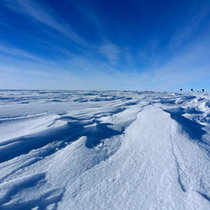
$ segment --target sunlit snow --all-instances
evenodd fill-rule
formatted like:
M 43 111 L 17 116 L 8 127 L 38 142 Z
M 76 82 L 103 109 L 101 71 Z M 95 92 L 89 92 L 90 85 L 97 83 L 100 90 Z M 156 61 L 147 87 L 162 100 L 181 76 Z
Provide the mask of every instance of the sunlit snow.
M 0 209 L 64 209 L 68 210 L 91 209 L 121 209 L 180 209 L 210 209 L 210 163 L 209 159 L 210 149 L 210 94 L 202 93 L 184 93 L 121 91 L 106 91 L 102 92 L 92 91 L 24 91 L 1 90 L 0 95 Z

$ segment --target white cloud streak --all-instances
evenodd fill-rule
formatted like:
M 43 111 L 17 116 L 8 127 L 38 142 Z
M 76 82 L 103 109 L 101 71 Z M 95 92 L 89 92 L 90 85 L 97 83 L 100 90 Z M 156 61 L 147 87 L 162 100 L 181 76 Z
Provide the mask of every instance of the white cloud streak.
M 98 51 L 105 57 L 109 60 L 110 64 L 115 65 L 113 64 L 117 64 L 120 61 L 121 49 L 115 45 L 109 42 L 106 42 L 104 43 L 100 46 L 98 47 Z
M 182 47 L 178 55 L 171 58 L 161 66 L 156 66 L 146 72 L 141 73 L 140 69 L 130 69 L 131 65 L 127 65 L 127 70 L 123 74 L 112 66 L 118 63 L 124 51 L 119 47 L 104 39 L 100 46 L 87 46 L 87 49 L 93 49 L 107 59 L 109 63 L 100 61 L 90 56 L 84 56 L 70 55 L 68 59 L 62 63 L 41 58 L 20 49 L 0 45 L 0 52 L 7 54 L 2 57 L 0 64 L 0 73 L 6 75 L 1 79 L 0 88 L 4 88 L 8 84 L 12 84 L 11 79 L 19 81 L 12 88 L 35 88 L 64 89 L 119 89 L 162 90 L 178 89 L 181 85 L 208 78 L 210 78 L 210 73 L 209 69 L 210 65 L 209 56 L 210 58 L 209 49 L 210 47 L 207 36 L 203 35 L 186 46 Z M 15 11 L 31 17 L 35 20 L 56 30 L 68 37 L 79 44 L 86 42 L 68 26 L 66 27 L 54 18 L 48 10 L 44 9 L 32 0 L 4 0 L 6 6 Z M 169 45 L 169 48 L 173 49 L 176 47 L 181 46 L 184 41 L 196 28 L 187 28 L 185 33 L 178 36 L 176 32 Z M 31 81 L 31 84 L 27 83 L 25 87 L 19 86 L 23 80 L 21 76 Z M 26 58 L 21 65 L 21 60 L 18 62 L 13 62 L 13 57 L 17 57 Z M 198 20 L 196 27 L 198 27 L 201 20 Z M 132 56 L 128 53 L 128 57 Z M 38 84 L 42 86 L 36 86 Z M 99 21 L 98 24 L 100 28 Z
M 15 62 L 10 55 L 8 62 L 0 57 L 1 62 L 0 67 L 1 76 L 4 73 L 4 81 L 1 81 L 1 88 L 7 87 L 7 84 L 12 84 L 10 80 L 16 78 L 16 81 L 22 81 L 25 77 L 32 82 L 20 87 L 18 85 L 22 83 L 20 82 L 12 88 L 27 88 L 67 89 L 126 89 L 149 90 L 178 90 L 183 85 L 200 80 L 205 80 L 206 78 L 210 78 L 210 73 L 209 69 L 210 65 L 208 58 L 210 55 L 207 49 L 210 47 L 207 41 L 207 37 L 203 36 L 183 50 L 183 52 L 169 60 L 169 62 L 145 72 L 141 73 L 136 69 L 127 69 L 130 71 L 121 72 L 116 69 L 105 62 L 99 61 L 93 58 L 91 59 L 87 57 L 73 55 L 67 60 L 61 64 L 55 61 L 37 57 L 29 53 L 19 49 L 4 46 L 0 46 L 0 51 L 3 51 L 13 56 L 21 56 L 28 59 L 21 63 L 21 61 Z M 118 55 L 115 56 L 114 59 L 118 59 Z M 41 84 L 41 86 L 37 86 L 35 85 Z M 206 52 L 204 57 L 204 52 Z
M 82 44 L 86 44 L 86 42 L 66 23 L 62 23 L 62 24 L 54 18 L 52 14 L 50 14 L 49 8 L 47 9 L 42 7 L 36 3 L 32 0 L 3 0 L 4 5 L 10 9 L 16 12 L 21 14 L 26 15 L 41 23 L 46 25 L 61 33 L 76 43 L 80 45 Z
M 0 44 L 0 54 L 2 53 L 12 57 L 12 58 L 16 57 L 17 58 L 22 58 L 38 61 L 42 60 L 39 58 L 41 57 L 36 56 L 21 49 L 17 49 L 17 48 L 10 47 Z
M 210 10 L 208 6 L 204 4 L 203 4 L 201 8 L 193 8 L 195 9 L 191 12 L 193 13 L 188 19 L 184 20 L 183 19 L 182 25 L 178 27 L 171 38 L 171 39 L 168 45 L 169 50 L 171 51 L 175 50 L 183 45 L 190 37 L 199 27 L 202 22 L 209 14 Z
M 98 53 L 105 57 L 110 63 L 112 65 L 113 65 L 117 64 L 120 58 L 121 50 L 120 48 L 109 41 L 107 41 L 102 35 L 102 42 L 99 46 L 97 45 L 91 45 L 89 44 L 83 39 L 67 24 L 62 22 L 62 24 L 57 20 L 55 18 L 49 8 L 44 7 L 36 3 L 32 0 L 3 0 L 4 5 L 10 9 L 16 12 L 21 14 L 26 15 L 41 23 L 46 25 L 51 28 L 52 28 L 57 31 L 64 35 L 82 47 L 81 52 L 86 52 L 89 50 L 93 50 Z M 89 14 L 80 8 L 80 11 L 91 21 L 92 21 L 93 26 L 99 28 L 97 29 L 102 28 L 100 21 L 97 18 L 93 13 Z

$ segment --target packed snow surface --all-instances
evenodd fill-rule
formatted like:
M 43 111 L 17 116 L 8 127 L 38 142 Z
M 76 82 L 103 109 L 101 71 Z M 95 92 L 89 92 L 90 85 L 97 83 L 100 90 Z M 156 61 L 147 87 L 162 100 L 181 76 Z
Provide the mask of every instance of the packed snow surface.
M 206 210 L 210 208 L 210 94 L 202 93 L 170 93 L 119 91 L 90 92 L 84 91 L 41 91 L 1 90 L 0 95 L 0 209 L 62 209 L 70 210 L 131 209 L 175 209 L 180 210 L 185 209 Z

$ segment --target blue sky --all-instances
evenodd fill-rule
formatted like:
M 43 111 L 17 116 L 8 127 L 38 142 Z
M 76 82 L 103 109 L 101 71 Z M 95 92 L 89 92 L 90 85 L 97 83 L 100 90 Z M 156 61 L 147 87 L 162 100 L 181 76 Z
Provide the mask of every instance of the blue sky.
M 204 0 L 88 0 L 0 0 L 0 88 L 33 89 L 92 89 L 96 90 L 115 89 L 142 90 L 168 90 L 175 91 L 181 88 L 188 91 L 191 87 L 197 90 L 204 88 L 210 92 L 210 0 Z

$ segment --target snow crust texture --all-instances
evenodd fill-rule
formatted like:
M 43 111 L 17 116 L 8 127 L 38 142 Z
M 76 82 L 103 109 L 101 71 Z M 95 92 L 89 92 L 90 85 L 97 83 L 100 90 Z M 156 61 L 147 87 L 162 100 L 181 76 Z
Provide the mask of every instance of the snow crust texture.
M 146 209 L 175 209 L 180 210 L 185 209 L 206 210 L 210 208 L 210 94 L 198 93 L 186 93 L 114 91 L 99 92 L 95 91 L 42 91 L 0 90 L 0 209 L 59 209 L 73 210 L 126 209 L 131 210 Z

